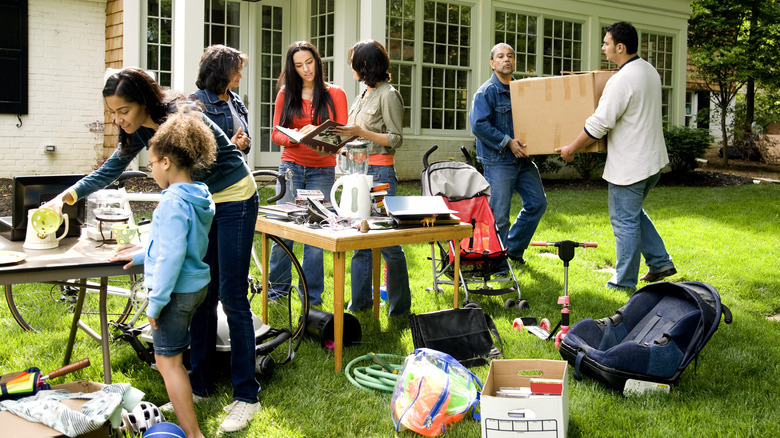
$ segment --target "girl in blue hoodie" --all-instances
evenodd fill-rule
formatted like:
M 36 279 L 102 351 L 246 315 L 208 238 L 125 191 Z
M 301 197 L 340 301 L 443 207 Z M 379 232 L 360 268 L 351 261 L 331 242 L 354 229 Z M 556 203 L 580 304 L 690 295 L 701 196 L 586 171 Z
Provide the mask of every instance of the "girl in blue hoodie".
M 144 284 L 148 290 L 149 304 L 146 311 L 151 327 L 156 364 L 164 380 L 169 397 L 180 425 L 188 438 L 203 438 L 194 410 L 192 391 L 188 373 L 182 362 L 182 356 L 190 342 L 189 326 L 196 308 L 205 300 L 210 282 L 210 267 L 203 261 L 208 245 L 208 236 L 215 211 L 215 205 L 205 183 L 192 181 L 191 172 L 196 169 L 208 167 L 216 158 L 216 140 L 200 114 L 180 109 L 178 113 L 171 115 L 149 142 L 149 170 L 157 183 L 163 190 L 161 199 L 153 214 L 150 236 L 144 251 L 138 251 L 135 245 L 124 245 L 111 260 L 129 261 L 125 269 L 138 264 L 144 264 Z

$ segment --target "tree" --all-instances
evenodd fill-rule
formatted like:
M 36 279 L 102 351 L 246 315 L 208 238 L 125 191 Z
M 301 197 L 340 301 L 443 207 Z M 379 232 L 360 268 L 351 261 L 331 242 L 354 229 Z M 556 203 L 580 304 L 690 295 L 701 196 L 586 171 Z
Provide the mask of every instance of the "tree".
M 771 90 L 778 88 L 778 65 L 780 65 L 780 19 L 780 4 L 774 0 L 747 0 L 746 5 L 749 9 L 749 15 L 747 19 L 747 36 L 748 56 L 744 63 L 747 73 L 744 126 L 744 132 L 750 132 L 755 118 L 755 96 L 756 86 Z
M 750 11 L 745 5 L 753 0 L 694 0 L 691 5 L 691 18 L 689 19 L 688 44 L 690 60 L 693 65 L 692 79 L 702 82 L 711 93 L 719 110 L 723 149 L 724 164 L 728 166 L 728 131 L 726 126 L 728 109 L 737 94 L 747 81 L 749 75 L 745 65 L 748 56 L 747 27 Z

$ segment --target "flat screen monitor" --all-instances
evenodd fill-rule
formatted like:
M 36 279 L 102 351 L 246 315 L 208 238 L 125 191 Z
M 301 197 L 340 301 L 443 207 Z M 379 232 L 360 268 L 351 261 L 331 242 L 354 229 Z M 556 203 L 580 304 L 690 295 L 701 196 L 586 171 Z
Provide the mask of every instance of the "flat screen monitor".
M 28 219 L 28 210 L 39 207 L 49 201 L 84 177 L 85 175 L 71 174 L 63 175 L 42 175 L 20 176 L 14 177 L 14 199 L 12 213 L 12 225 L 11 240 L 21 240 L 25 238 Z M 64 204 L 63 211 L 69 218 L 69 226 L 68 237 L 78 237 L 81 232 L 81 228 L 85 221 L 86 213 L 86 206 L 85 199 L 80 199 L 73 205 Z M 57 232 L 58 236 L 62 231 L 62 226 Z

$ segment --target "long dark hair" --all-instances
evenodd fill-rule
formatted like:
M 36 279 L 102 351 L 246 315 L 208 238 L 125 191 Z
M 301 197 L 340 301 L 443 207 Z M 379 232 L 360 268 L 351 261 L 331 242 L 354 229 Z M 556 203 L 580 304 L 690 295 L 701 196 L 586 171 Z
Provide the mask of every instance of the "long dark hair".
M 164 122 L 170 112 L 175 110 L 175 102 L 183 98 L 180 93 L 166 93 L 156 81 L 142 69 L 134 67 L 128 67 L 110 75 L 107 79 L 102 92 L 104 98 L 111 96 L 119 96 L 130 102 L 135 102 L 144 106 L 154 122 L 160 124 Z M 120 152 L 130 155 L 134 149 L 132 137 L 119 127 L 118 141 Z
M 359 80 L 363 82 L 368 86 L 374 88 L 380 82 L 385 81 L 389 81 L 391 76 L 388 71 L 390 64 L 388 55 L 383 45 L 375 40 L 364 40 L 356 43 L 348 50 L 348 65 L 357 73 Z
M 316 48 L 310 43 L 306 41 L 299 41 L 290 45 L 288 49 L 284 68 L 278 79 L 277 86 L 278 90 L 284 89 L 284 102 L 280 119 L 280 126 L 290 127 L 295 117 L 306 117 L 303 113 L 303 100 L 302 96 L 303 80 L 296 71 L 293 55 L 299 51 L 306 50 L 312 54 L 315 62 L 315 73 L 311 117 L 313 125 L 318 125 L 331 118 L 331 114 L 335 115 L 335 105 L 331 96 L 328 92 L 324 76 L 321 58 Z
M 200 60 L 198 76 L 196 82 L 196 87 L 200 89 L 208 90 L 218 95 L 225 93 L 232 77 L 245 66 L 247 65 L 249 59 L 247 55 L 231 47 L 219 44 L 206 47 Z

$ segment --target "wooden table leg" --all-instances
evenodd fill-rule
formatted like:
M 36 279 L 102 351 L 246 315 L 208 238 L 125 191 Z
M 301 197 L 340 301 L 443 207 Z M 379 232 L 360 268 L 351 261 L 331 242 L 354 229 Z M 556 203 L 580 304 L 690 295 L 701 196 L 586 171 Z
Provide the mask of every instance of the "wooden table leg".
M 268 307 L 269 271 L 269 261 L 270 259 L 269 254 L 268 235 L 265 233 L 261 233 L 261 247 L 262 283 L 262 320 L 266 325 L 268 321 Z
M 345 272 L 345 252 L 333 252 L 333 274 L 334 296 L 333 300 L 334 304 L 334 341 L 335 371 L 340 373 L 342 364 L 343 336 L 344 304 Z
M 453 308 L 457 309 L 459 305 L 459 289 L 460 279 L 459 275 L 460 261 L 460 247 L 458 241 L 453 241 L 453 247 L 456 249 L 453 251 L 454 257 L 454 272 L 453 278 L 454 300 Z
M 381 248 L 373 248 L 372 253 L 373 299 L 373 315 L 375 319 L 379 319 L 379 310 L 381 298 L 380 297 L 380 286 L 381 264 Z
M 101 277 L 100 281 L 99 298 L 99 309 L 101 332 L 101 340 L 103 360 L 104 379 L 104 383 L 108 384 L 112 384 L 112 374 L 111 370 L 109 342 L 110 342 L 109 335 L 107 311 L 107 287 L 108 277 Z

